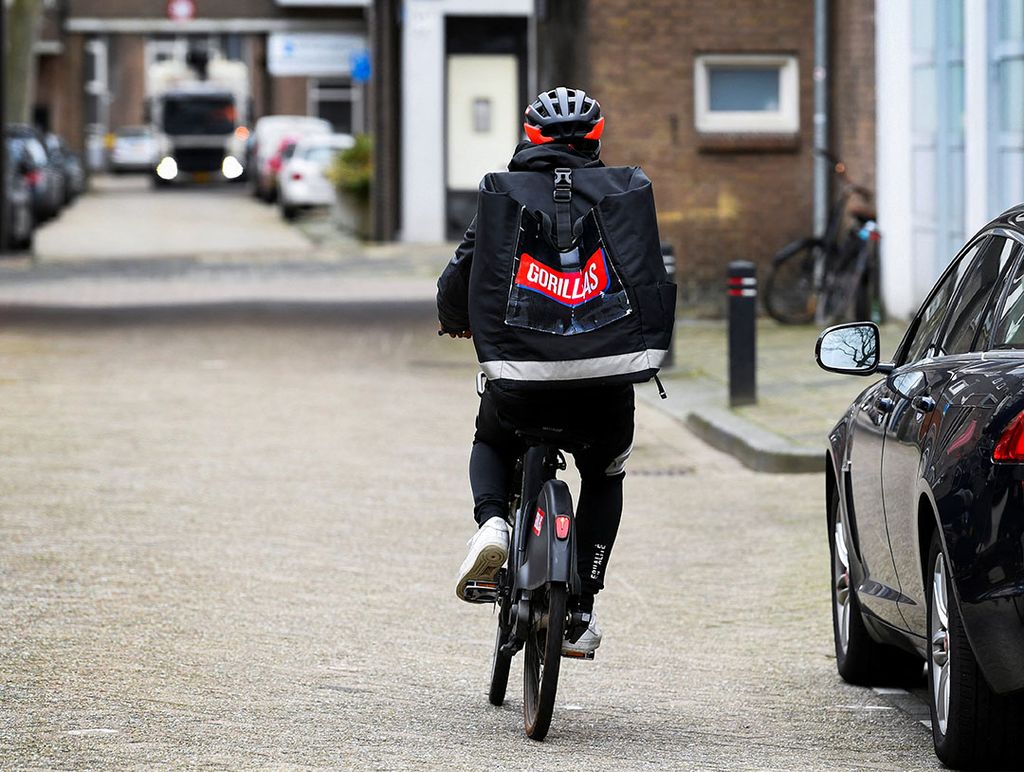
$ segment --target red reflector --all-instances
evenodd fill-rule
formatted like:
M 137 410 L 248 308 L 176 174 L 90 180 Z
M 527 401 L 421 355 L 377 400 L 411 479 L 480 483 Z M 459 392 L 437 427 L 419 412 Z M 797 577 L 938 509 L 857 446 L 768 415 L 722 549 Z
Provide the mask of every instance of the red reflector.
M 570 525 L 570 517 L 563 515 L 555 517 L 555 525 L 556 537 L 562 541 L 568 537 Z
M 42 178 L 42 172 L 39 170 L 34 170 L 25 174 L 25 178 L 30 185 L 34 186 L 39 183 Z
M 303 175 L 299 172 L 293 172 L 291 176 L 292 180 L 301 180 Z
M 1006 428 L 996 445 L 993 454 L 993 460 L 999 462 L 1024 462 L 1024 411 L 1015 417 Z

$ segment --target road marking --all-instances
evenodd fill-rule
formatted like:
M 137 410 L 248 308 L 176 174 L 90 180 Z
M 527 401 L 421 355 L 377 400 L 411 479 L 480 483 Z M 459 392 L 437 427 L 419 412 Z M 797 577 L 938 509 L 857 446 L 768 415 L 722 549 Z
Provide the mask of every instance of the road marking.
M 118 730 L 107 728 L 92 728 L 88 729 L 70 730 L 66 734 L 73 736 L 99 736 L 117 734 Z
M 876 693 L 881 695 L 904 694 L 908 694 L 907 690 L 900 688 L 876 687 L 872 689 Z

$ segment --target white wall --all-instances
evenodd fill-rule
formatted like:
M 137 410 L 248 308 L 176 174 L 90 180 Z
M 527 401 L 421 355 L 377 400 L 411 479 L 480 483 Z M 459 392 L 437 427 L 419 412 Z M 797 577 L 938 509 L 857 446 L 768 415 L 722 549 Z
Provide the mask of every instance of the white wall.
M 436 242 L 445 240 L 445 210 L 444 125 L 445 103 L 444 81 L 445 59 L 444 21 L 447 15 L 489 16 L 531 16 L 534 0 L 405 0 L 402 39 L 402 159 L 401 180 L 402 216 L 401 241 Z
M 915 263 L 922 258 L 913 254 L 912 221 L 913 174 L 912 167 L 912 96 L 911 79 L 912 53 L 911 38 L 913 21 L 910 0 L 876 0 L 876 86 L 877 204 L 879 228 L 882 234 L 882 295 L 888 314 L 904 319 L 915 310 L 920 301 L 915 292 Z

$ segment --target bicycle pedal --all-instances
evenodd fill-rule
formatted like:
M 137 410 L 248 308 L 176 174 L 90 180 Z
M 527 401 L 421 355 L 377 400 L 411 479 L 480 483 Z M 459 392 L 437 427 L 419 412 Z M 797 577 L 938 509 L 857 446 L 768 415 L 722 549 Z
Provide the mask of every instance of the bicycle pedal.
M 562 658 L 584 660 L 595 660 L 595 652 L 593 651 L 584 653 L 568 652 L 563 650 L 561 654 Z
M 464 591 L 464 597 L 466 601 L 473 603 L 485 603 L 492 604 L 496 602 L 498 598 L 498 584 L 494 582 L 471 581 L 467 582 Z

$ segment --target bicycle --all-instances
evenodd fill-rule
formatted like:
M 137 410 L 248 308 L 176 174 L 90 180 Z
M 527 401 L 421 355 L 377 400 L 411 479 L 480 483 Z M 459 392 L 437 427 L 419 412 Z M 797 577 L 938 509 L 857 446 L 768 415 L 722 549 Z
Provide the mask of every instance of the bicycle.
M 575 516 L 571 494 L 565 482 L 557 479 L 557 472 L 567 467 L 560 446 L 572 453 L 573 441 L 554 430 L 516 432 L 529 446 L 517 463 L 507 519 L 512 527 L 508 559 L 493 582 L 468 582 L 465 595 L 480 603 L 497 603 L 498 625 L 492 659 L 488 700 L 493 706 L 503 705 L 513 656 L 524 649 L 524 729 L 529 738 L 543 741 L 550 728 L 560 670 L 563 640 L 577 641 L 588 628 L 591 614 L 570 610 L 581 589 L 576 565 Z M 578 450 L 587 446 L 576 442 Z
M 850 199 L 856 194 L 868 205 L 873 197 L 871 191 L 850 181 L 844 163 L 826 151 L 815 151 L 833 163 L 833 171 L 843 183 L 838 197 L 831 210 L 824 236 L 800 239 L 786 246 L 775 255 L 765 283 L 765 308 L 769 315 L 782 323 L 801 324 L 813 321 L 830 324 L 849 319 L 870 319 L 880 321 L 878 280 L 879 274 L 878 245 L 881 238 L 874 211 L 868 206 L 849 207 Z M 854 224 L 839 238 L 848 213 Z

